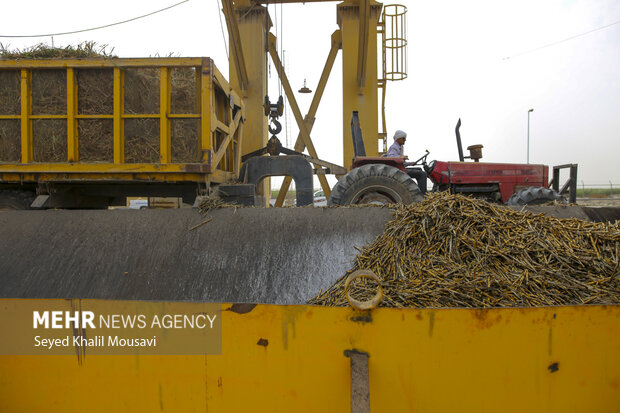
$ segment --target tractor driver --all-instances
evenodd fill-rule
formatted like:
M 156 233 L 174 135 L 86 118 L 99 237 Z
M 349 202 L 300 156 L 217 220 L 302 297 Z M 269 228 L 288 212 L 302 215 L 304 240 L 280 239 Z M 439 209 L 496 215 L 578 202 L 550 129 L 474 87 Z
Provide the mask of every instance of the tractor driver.
M 407 158 L 404 154 L 404 147 L 407 135 L 403 130 L 397 130 L 394 135 L 394 143 L 390 147 L 384 157 L 400 157 Z M 422 195 L 426 194 L 427 180 L 427 176 L 425 172 L 418 168 L 409 168 L 413 164 L 410 162 L 404 162 L 404 166 L 406 167 L 407 174 L 412 178 L 416 179 L 417 183 Z

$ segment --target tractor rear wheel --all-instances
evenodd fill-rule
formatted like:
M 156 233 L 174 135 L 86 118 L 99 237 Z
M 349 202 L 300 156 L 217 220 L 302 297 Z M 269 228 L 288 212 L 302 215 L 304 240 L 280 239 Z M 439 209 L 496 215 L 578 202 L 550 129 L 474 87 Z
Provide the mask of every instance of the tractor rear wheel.
M 528 187 L 520 190 L 514 194 L 507 200 L 506 205 L 537 205 L 556 201 L 560 203 L 567 204 L 566 199 L 555 191 L 551 189 L 542 187 Z
M 0 210 L 25 210 L 30 209 L 30 205 L 31 205 L 35 198 L 35 194 L 29 191 L 15 190 L 0 190 Z
M 383 164 L 367 164 L 352 170 L 339 180 L 332 191 L 327 205 L 368 204 L 387 204 L 396 203 L 407 204 L 423 201 L 423 196 L 416 183 L 404 172 L 394 167 Z

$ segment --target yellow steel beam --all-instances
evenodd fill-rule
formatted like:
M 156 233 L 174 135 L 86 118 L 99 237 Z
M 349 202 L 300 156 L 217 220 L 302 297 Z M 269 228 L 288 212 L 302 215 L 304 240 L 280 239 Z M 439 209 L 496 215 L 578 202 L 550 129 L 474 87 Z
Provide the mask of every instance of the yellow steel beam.
M 215 130 L 216 130 L 228 135 L 230 133 L 230 129 L 228 125 L 218 119 L 216 119 L 215 122 Z
M 36 59 L 0 60 L 0 69 L 12 68 L 49 69 L 53 68 L 64 69 L 69 67 L 78 68 L 113 68 L 120 67 L 124 68 L 133 67 L 160 67 L 164 66 L 171 67 L 196 67 L 201 65 L 203 59 L 212 60 L 208 58 L 193 57 L 191 58 L 183 57 L 178 58 L 94 58 L 72 59 Z
M 317 86 L 308 112 L 304 120 L 307 127 L 308 133 L 310 133 L 314 124 L 316 114 L 334 63 L 339 49 L 341 49 L 342 39 L 340 30 L 336 30 L 331 37 L 331 47 L 319 81 Z M 284 202 L 285 197 L 292 181 L 291 176 L 286 176 L 284 179 L 277 197 L 275 207 L 282 207 Z M 305 144 L 301 132 L 300 132 L 297 138 L 293 149 L 298 152 L 302 152 L 305 148 Z
M 25 173 L 2 173 L 0 170 L 0 182 L 13 183 L 39 183 L 50 182 L 91 183 L 96 180 L 99 183 L 116 183 L 120 182 L 133 183 L 155 183 L 182 182 L 203 183 L 207 177 L 212 183 L 233 183 L 236 179 L 236 174 L 231 172 L 216 170 L 209 172 L 203 172 L 199 173 L 191 172 L 164 172 L 157 170 L 158 171 L 136 172 L 121 172 L 99 173 L 95 172 L 67 173 L 68 172 L 58 173 L 31 172 Z
M 318 158 L 317 153 L 312 141 L 306 124 L 303 119 L 293 91 L 291 87 L 278 55 L 276 45 L 276 39 L 274 35 L 270 33 L 269 40 L 269 51 L 288 99 L 290 105 L 301 134 L 302 139 L 308 150 L 308 153 L 313 157 Z M 318 175 L 319 181 L 326 197 L 330 195 L 331 191 L 325 175 Z
M 192 118 L 196 119 L 200 118 L 200 115 L 198 114 L 173 114 L 169 113 L 168 116 L 169 119 L 192 119 Z
M 231 183 L 235 182 L 237 178 L 237 174 L 232 172 L 220 170 L 218 169 L 214 169 L 212 173 L 208 175 L 210 180 L 214 182 L 221 183 Z
M 70 162 L 77 162 L 79 159 L 78 144 L 78 128 L 76 116 L 77 114 L 77 106 L 78 102 L 77 95 L 77 85 L 75 71 L 73 68 L 67 68 L 66 74 L 67 92 L 67 113 L 66 117 L 67 121 L 66 128 L 67 126 L 67 142 L 68 156 L 67 160 Z
M 387 143 L 386 139 L 387 135 L 386 114 L 385 108 L 386 96 L 387 89 L 386 88 L 388 82 L 384 79 L 379 82 L 378 87 L 382 90 L 381 105 L 381 117 L 382 131 L 381 135 L 384 140 L 384 147 L 383 151 L 385 152 L 387 149 L 385 148 Z
M 360 15 L 361 10 L 367 10 L 367 7 L 360 9 L 360 3 L 346 2 L 338 5 L 338 23 L 342 32 L 343 108 L 343 165 L 348 169 L 351 165 L 354 155 L 350 122 L 353 111 L 358 111 L 365 148 L 367 156 L 378 156 L 378 102 L 377 79 L 377 42 L 376 29 L 382 5 L 371 0 L 369 7 L 369 11 L 365 18 L 369 22 L 366 34 L 367 48 L 363 88 L 360 90 L 358 79 L 360 65 L 359 64 L 360 32 L 364 31 L 364 24 Z
M 80 114 L 76 114 L 75 117 L 77 119 L 112 119 L 115 117 L 112 115 L 96 115 Z
M 228 114 L 227 118 L 230 124 L 229 131 L 227 136 L 228 140 L 226 154 L 226 159 L 227 171 L 234 171 L 234 159 L 233 144 L 232 144 L 236 130 L 236 125 L 234 124 L 233 111 L 232 107 L 229 103 L 228 108 Z M 238 116 L 239 122 L 241 117 L 239 113 Z
M 234 134 L 236 130 L 236 127 L 233 122 L 232 108 L 229 104 L 228 109 L 228 117 L 227 117 L 230 121 L 231 125 L 229 129 L 229 132 L 225 139 L 228 141 L 226 145 L 226 153 L 225 157 L 226 161 L 226 171 L 233 171 L 234 165 L 234 160 L 233 145 L 232 143 L 234 138 Z M 240 120 L 240 114 L 239 117 Z
M 114 164 L 120 164 L 124 163 L 124 123 L 123 119 L 124 105 L 124 71 L 119 67 L 115 67 L 113 70 L 114 87 L 113 96 L 113 137 L 114 159 Z
M 231 127 L 227 127 L 227 134 L 225 138 L 220 145 L 216 153 L 214 154 L 212 164 L 216 168 L 224 155 L 230 144 L 241 120 L 241 112 L 238 112 L 230 126 Z
M 222 5 L 228 31 L 231 50 L 231 57 L 234 61 L 234 66 L 239 80 L 240 88 L 243 92 L 247 89 L 249 81 L 243 51 L 239 29 L 232 5 L 232 0 L 222 0 Z
M 370 12 L 370 0 L 360 0 L 359 5 L 359 11 L 360 17 L 358 54 L 357 65 L 357 84 L 361 94 L 364 88 L 366 79 L 366 69 L 368 49 L 369 22 Z
M 0 181 L 12 183 L 22 183 L 69 182 L 73 184 L 80 183 L 91 183 L 96 180 L 99 183 L 116 183 L 120 182 L 131 183 L 157 183 L 180 182 L 202 182 L 205 176 L 210 176 L 210 174 L 200 173 L 178 172 L 158 172 L 120 173 L 109 173 L 103 174 L 94 172 L 78 173 L 37 173 L 7 174 L 0 172 Z M 219 181 L 213 178 L 213 181 L 218 183 L 231 182 L 229 179 Z
M 32 114 L 28 117 L 32 120 L 39 119 L 67 119 L 67 115 L 32 115 Z
M 240 173 L 241 169 L 241 146 L 242 142 L 241 141 L 243 134 L 244 122 L 241 122 L 237 129 L 236 135 L 236 139 L 234 143 L 235 147 L 234 158 L 234 172 L 236 177 L 238 177 Z
M 267 94 L 267 82 L 266 63 L 268 58 L 266 54 L 265 31 L 269 29 L 269 22 L 266 18 L 266 9 L 252 2 L 239 0 L 234 2 L 234 9 L 230 19 L 235 20 L 239 30 L 240 40 L 237 44 L 230 43 L 231 53 L 229 79 L 230 85 L 242 98 L 245 105 L 244 120 L 250 127 L 244 129 L 244 135 L 240 145 L 241 154 L 246 154 L 264 147 L 268 140 L 268 120 L 264 113 L 263 105 Z M 248 86 L 243 91 L 242 80 L 237 73 L 233 49 L 240 45 L 248 72 Z M 267 206 L 270 194 L 270 179 L 266 177 L 256 189 L 257 194 L 265 197 L 265 206 Z
M 231 90 L 231 86 L 230 84 L 219 70 L 215 65 L 212 65 L 213 81 L 213 83 L 217 86 L 228 95 L 230 93 L 235 93 Z M 239 102 L 239 100 L 237 100 L 237 105 Z M 238 99 L 238 94 L 237 97 Z
M 21 100 L 21 163 L 28 163 L 33 161 L 33 146 L 32 123 L 30 118 L 32 111 L 32 92 L 31 88 L 32 78 L 32 72 L 27 69 L 21 69 L 21 84 L 20 88 Z
M 6 163 L 0 165 L 0 173 L 26 173 L 30 172 L 37 173 L 41 172 L 68 173 L 83 173 L 87 172 L 98 173 L 137 172 L 197 172 L 210 172 L 210 166 L 202 163 L 170 163 L 166 164 L 140 163 L 125 163 L 121 164 L 111 163 L 46 163 L 24 164 L 12 164 Z
M 194 112 L 197 112 L 198 116 L 198 128 L 197 132 L 198 134 L 198 138 L 195 147 L 198 155 L 198 159 L 201 160 L 202 148 L 202 139 L 201 122 L 202 118 L 201 109 L 201 103 L 202 99 L 201 90 L 201 84 L 202 72 L 201 67 L 195 67 L 195 77 L 194 82 L 196 93 L 195 92 Z
M 213 84 L 212 80 L 213 74 L 213 66 L 212 61 L 204 59 L 200 72 L 201 74 L 200 88 L 199 88 L 201 99 L 200 98 L 199 112 L 201 115 L 200 135 L 201 134 L 200 142 L 201 146 L 201 161 L 206 162 L 210 162 L 210 156 L 213 145 L 212 141 L 213 137 L 211 121 L 212 123 L 212 108 L 214 103 L 213 96 Z
M 161 117 L 161 113 L 156 113 L 152 114 L 123 114 L 122 117 L 124 119 L 149 119 L 147 118 L 156 119 L 160 119 Z
M 617 412 L 620 405 L 620 306 L 571 306 L 536 308 L 470 309 L 377 309 L 367 312 L 315 306 L 239 305 L 222 304 L 222 355 L 152 356 L 138 355 L 96 356 L 88 353 L 70 356 L 0 356 L 0 398 L 3 412 L 65 412 L 86 406 L 89 412 L 177 411 L 182 412 L 244 412 L 251 411 L 350 412 L 350 362 L 344 353 L 349 350 L 367 353 L 371 412 L 503 412 L 510 413 L 533 412 Z M 84 331 L 91 338 L 95 331 Z
M 171 100 L 170 93 L 170 85 L 171 75 L 170 70 L 166 67 L 160 67 L 160 112 L 159 116 L 160 120 L 160 161 L 163 165 L 171 162 L 171 125 L 168 116 L 170 109 Z

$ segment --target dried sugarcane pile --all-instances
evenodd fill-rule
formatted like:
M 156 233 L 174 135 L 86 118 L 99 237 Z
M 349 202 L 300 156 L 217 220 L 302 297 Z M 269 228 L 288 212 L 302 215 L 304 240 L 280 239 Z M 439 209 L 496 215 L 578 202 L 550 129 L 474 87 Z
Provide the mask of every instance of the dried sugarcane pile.
M 199 212 L 203 216 L 208 214 L 212 210 L 224 208 L 236 208 L 240 206 L 238 205 L 224 202 L 221 198 L 214 196 L 210 196 L 208 197 L 203 197 L 200 202 L 198 206 Z
M 348 306 L 344 291 L 344 285 L 347 275 L 358 269 L 370 269 L 379 277 L 385 295 L 379 306 L 431 308 L 446 307 L 520 307 L 579 304 L 620 304 L 620 272 L 619 265 L 620 223 L 591 223 L 576 219 L 559 219 L 527 212 L 517 212 L 503 206 L 445 192 L 432 194 L 422 203 L 396 207 L 393 217 L 386 225 L 385 231 L 370 245 L 361 250 L 355 261 L 354 268 L 328 289 L 310 300 L 310 304 L 333 306 Z M 358 299 L 367 299 L 376 293 L 374 280 L 359 280 L 349 288 L 351 295 Z

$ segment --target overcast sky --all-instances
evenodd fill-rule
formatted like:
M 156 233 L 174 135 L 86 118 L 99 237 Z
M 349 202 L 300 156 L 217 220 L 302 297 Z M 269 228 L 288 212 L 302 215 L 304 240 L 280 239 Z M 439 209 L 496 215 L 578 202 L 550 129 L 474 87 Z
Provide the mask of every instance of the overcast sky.
M 457 160 L 454 126 L 460 116 L 463 123 L 461 130 L 464 145 L 483 144 L 483 162 L 526 162 L 527 112 L 532 107 L 530 131 L 530 162 L 552 164 L 579 163 L 579 184 L 620 184 L 620 26 L 620 4 L 618 0 L 469 0 L 401 1 L 408 9 L 408 79 L 389 83 L 387 99 L 388 134 L 399 128 L 409 133 L 405 151 L 411 159 L 418 158 L 426 148 L 431 152 L 430 159 Z M 60 46 L 91 40 L 112 46 L 119 57 L 143 57 L 173 54 L 177 56 L 210 56 L 224 74 L 228 75 L 228 65 L 217 0 L 191 0 L 169 10 L 119 26 L 74 35 L 54 36 L 54 44 Z M 3 2 L 3 22 L 0 35 L 34 35 L 78 30 L 122 21 L 169 6 L 179 1 L 171 0 L 85 2 L 76 0 L 31 1 Z M 278 26 L 286 56 L 288 74 L 294 89 L 300 88 L 305 77 L 309 87 L 314 90 L 329 50 L 331 33 L 336 29 L 336 1 L 323 4 L 310 3 L 278 6 Z M 339 56 L 327 86 L 312 135 L 320 158 L 342 164 L 342 131 L 341 60 Z M 41 41 L 51 43 L 51 37 L 40 38 L 0 39 L 5 46 L 22 48 Z M 288 118 L 290 147 L 298 134 L 292 115 Z M 312 95 L 297 95 L 302 112 L 307 112 Z M 270 96 L 277 96 L 276 73 L 272 71 Z M 612 26 L 569 40 L 564 40 L 608 25 Z M 276 6 L 269 6 L 275 23 Z M 281 141 L 287 141 L 283 131 Z

